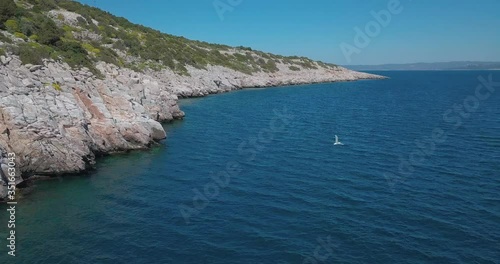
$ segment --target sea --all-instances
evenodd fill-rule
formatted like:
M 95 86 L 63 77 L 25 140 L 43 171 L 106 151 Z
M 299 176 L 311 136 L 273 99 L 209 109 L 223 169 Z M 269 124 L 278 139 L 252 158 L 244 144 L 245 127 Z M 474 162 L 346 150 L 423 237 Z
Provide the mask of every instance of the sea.
M 187 113 L 184 120 L 164 125 L 169 137 L 148 151 L 140 151 L 100 158 L 96 170 L 88 174 L 35 182 L 31 191 L 25 193 L 16 206 L 15 257 L 8 255 L 9 205 L 0 205 L 0 263 L 351 263 L 500 263 L 500 71 L 386 71 L 378 73 L 389 79 L 305 85 L 264 89 L 250 89 L 202 98 L 181 100 L 181 109 Z M 333 145 L 336 134 L 344 145 Z

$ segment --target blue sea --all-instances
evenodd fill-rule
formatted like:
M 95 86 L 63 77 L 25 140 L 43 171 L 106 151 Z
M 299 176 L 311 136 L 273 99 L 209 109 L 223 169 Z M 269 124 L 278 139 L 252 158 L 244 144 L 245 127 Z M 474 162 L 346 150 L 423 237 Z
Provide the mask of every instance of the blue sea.
M 317 263 L 500 263 L 500 71 L 407 71 L 403 72 L 377 72 L 391 79 L 310 85 L 264 89 L 251 89 L 203 98 L 181 100 L 182 108 L 187 114 L 185 120 L 165 125 L 169 138 L 149 151 L 100 158 L 96 171 L 86 175 L 37 182 L 34 189 L 18 202 L 16 220 L 16 258 L 7 255 L 7 205 L 0 206 L 1 263 Z M 339 136 L 342 146 L 333 146 L 335 134 Z

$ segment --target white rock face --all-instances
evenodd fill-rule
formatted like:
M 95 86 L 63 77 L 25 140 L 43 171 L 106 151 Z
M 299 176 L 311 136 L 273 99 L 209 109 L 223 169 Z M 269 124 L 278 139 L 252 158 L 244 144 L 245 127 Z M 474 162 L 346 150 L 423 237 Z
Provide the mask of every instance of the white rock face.
M 86 21 L 81 15 L 76 13 L 60 9 L 62 10 L 52 10 L 47 13 L 48 16 L 57 22 L 62 25 L 65 24 L 73 26 L 77 26 L 78 24 L 78 18 L 80 18 Z
M 120 74 L 115 77 L 109 75 L 103 80 L 94 78 L 90 72 L 84 70 L 74 71 L 65 65 L 48 61 L 44 67 L 38 67 L 35 71 L 22 65 L 16 57 L 9 64 L 0 68 L 0 146 L 6 150 L 17 154 L 19 170 L 27 174 L 52 174 L 75 173 L 85 170 L 94 163 L 95 154 L 147 148 L 152 142 L 166 138 L 166 134 L 159 122 L 182 118 L 184 114 L 177 106 L 177 97 L 167 91 L 157 83 L 153 85 L 142 85 L 132 82 L 130 75 L 146 78 L 129 70 L 123 70 L 104 64 L 99 66 L 107 73 L 116 71 Z
M 100 62 L 97 67 L 106 77 L 100 80 L 87 70 L 72 70 L 68 65 L 49 61 L 39 66 L 23 66 L 16 56 L 1 57 L 0 72 L 0 149 L 4 155 L 8 152 L 17 153 L 17 170 L 26 176 L 37 175 L 52 175 L 83 172 L 94 164 L 96 155 L 130 150 L 147 148 L 154 142 L 165 138 L 166 134 L 160 122 L 183 118 L 184 114 L 179 108 L 177 102 L 179 97 L 197 97 L 249 87 L 280 86 L 285 85 L 381 78 L 380 76 L 355 72 L 342 68 L 321 68 L 313 70 L 290 71 L 286 65 L 278 65 L 281 70 L 272 74 L 262 73 L 248 75 L 218 66 L 210 66 L 207 71 L 188 67 L 190 76 L 180 76 L 169 70 L 141 73 Z M 0 200 L 3 193 L 0 189 Z

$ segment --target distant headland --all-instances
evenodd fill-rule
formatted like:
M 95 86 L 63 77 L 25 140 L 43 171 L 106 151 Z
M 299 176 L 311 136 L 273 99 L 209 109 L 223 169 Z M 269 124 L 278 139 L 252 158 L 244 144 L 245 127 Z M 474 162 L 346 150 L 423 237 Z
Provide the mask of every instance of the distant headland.
M 391 64 L 369 65 L 343 65 L 347 68 L 353 70 L 358 70 L 369 71 L 374 70 L 378 71 L 401 70 L 500 70 L 500 62 L 491 62 L 469 61 L 456 61 L 454 62 L 417 63 L 399 64 Z

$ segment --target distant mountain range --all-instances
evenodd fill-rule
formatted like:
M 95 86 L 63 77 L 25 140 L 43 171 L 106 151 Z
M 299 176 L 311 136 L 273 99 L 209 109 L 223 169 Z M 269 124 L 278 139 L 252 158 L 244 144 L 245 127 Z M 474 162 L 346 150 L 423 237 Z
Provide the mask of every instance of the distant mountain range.
M 500 69 L 500 62 L 489 62 L 467 61 L 459 61 L 455 62 L 449 62 L 427 63 L 394 64 L 370 65 L 345 65 L 344 67 L 354 70 L 365 70 L 363 71 L 372 70 L 479 70 Z

